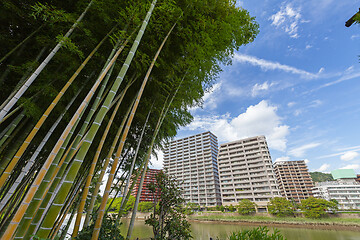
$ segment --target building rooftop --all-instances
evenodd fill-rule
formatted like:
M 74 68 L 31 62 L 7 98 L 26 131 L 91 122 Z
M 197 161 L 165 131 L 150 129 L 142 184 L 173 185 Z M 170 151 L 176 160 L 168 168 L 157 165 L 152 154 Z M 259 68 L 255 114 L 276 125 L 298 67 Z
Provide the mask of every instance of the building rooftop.
M 348 178 L 354 179 L 358 176 L 356 175 L 354 170 L 352 169 L 338 169 L 336 170 L 331 171 L 331 173 L 333 177 L 335 180 L 338 179 L 350 179 Z

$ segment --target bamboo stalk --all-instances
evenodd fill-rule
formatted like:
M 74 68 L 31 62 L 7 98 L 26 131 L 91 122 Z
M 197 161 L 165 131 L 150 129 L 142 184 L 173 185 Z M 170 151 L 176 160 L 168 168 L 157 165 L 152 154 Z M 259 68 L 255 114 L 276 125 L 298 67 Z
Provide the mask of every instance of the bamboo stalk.
M 123 194 L 123 196 L 120 207 L 117 219 L 120 219 L 121 213 L 122 215 L 122 210 L 124 206 L 125 200 L 126 199 L 124 196 L 127 195 L 128 189 L 129 189 L 130 181 L 133 171 L 137 157 L 140 147 L 142 140 L 146 127 L 148 121 L 150 116 L 151 110 L 151 108 L 144 123 L 143 128 L 141 134 L 139 138 L 138 143 L 136 148 L 134 157 L 132 162 L 131 165 L 125 187 Z
M 41 30 L 41 28 L 45 25 L 43 24 L 40 26 L 27 37 L 21 42 L 18 44 L 9 52 L 3 57 L 0 59 L 0 63 L 4 61 L 7 58 L 21 46 L 34 35 Z
M 11 99 L 15 95 L 18 90 L 23 84 L 26 80 L 28 76 L 31 72 L 33 69 L 33 67 L 29 67 L 18 83 L 14 89 L 14 90 L 2 104 L 1 103 L 0 109 L 1 111 Z M 47 47 L 48 46 L 44 46 L 41 50 L 40 52 L 37 56 L 35 60 L 35 62 L 38 62 L 41 57 L 44 53 Z M 3 118 L 0 122 L 1 123 L 6 120 L 4 119 L 11 113 L 8 113 L 6 117 Z
M 89 205 L 84 223 L 84 227 L 88 226 L 93 209 L 95 201 L 101 185 L 106 170 L 109 164 L 111 158 L 114 152 L 114 151 L 124 127 L 127 119 L 128 118 L 133 105 L 135 101 L 135 98 L 134 100 L 130 105 L 127 111 L 117 132 L 111 147 L 110 148 L 109 152 L 106 158 L 102 168 L 98 179 L 91 199 Z
M 107 125 L 100 142 L 98 146 L 97 150 L 92 162 L 91 166 L 82 195 L 78 211 L 74 228 L 72 235 L 72 239 L 76 237 L 79 230 L 80 225 L 82 216 L 82 214 L 85 204 L 88 192 L 95 168 L 96 165 L 106 138 L 115 117 L 122 101 L 125 95 L 126 90 L 130 87 L 130 83 L 122 93 L 120 98 Z
M 6 147 L 7 144 L 3 146 L 4 142 L 8 139 L 16 127 L 19 123 L 24 117 L 25 115 L 23 110 L 14 120 L 13 120 L 9 126 L 8 130 L 6 132 L 2 138 L 1 136 L 0 143 L 0 148 L 1 146 L 0 152 L 2 151 L 4 147 Z M 0 169 L 1 169 L 0 171 L 2 171 L 1 167 Z
M 24 215 L 28 207 L 28 205 L 32 199 L 39 185 L 42 181 L 51 164 L 53 160 L 63 143 L 66 137 L 74 124 L 87 105 L 97 88 L 108 71 L 117 58 L 120 53 L 121 49 L 119 49 L 112 59 L 111 61 L 102 74 L 101 78 L 99 78 L 90 91 L 76 112 L 72 118 L 56 144 L 52 152 L 49 157 L 45 162 L 42 168 L 39 172 L 34 182 L 30 188 L 22 203 L 16 213 L 11 223 L 5 232 L 4 236 L 9 238 L 13 235 L 17 228 L 19 224 L 21 219 Z
M 62 97 L 67 90 L 79 74 L 81 71 L 96 52 L 99 48 L 105 41 L 108 38 L 109 34 L 107 34 L 100 42 L 84 61 L 65 85 L 50 105 L 37 123 L 34 128 L 29 135 L 20 148 L 4 173 L 0 178 L 0 188 L 1 188 L 15 166 L 35 136 L 38 131 L 50 114 Z
M 72 26 L 65 35 L 63 39 L 59 42 L 51 52 L 35 71 L 27 80 L 23 86 L 19 89 L 15 95 L 9 102 L 0 112 L 0 120 L 2 120 L 5 116 L 11 109 L 16 103 L 18 100 L 24 93 L 37 77 L 45 67 L 51 59 L 55 56 L 56 52 L 60 49 L 64 42 L 66 38 L 68 38 L 72 33 L 77 26 L 81 21 L 92 4 L 94 0 L 91 0 L 91 1 L 83 12 Z
M 3 208 L 10 197 L 15 191 L 25 175 L 28 174 L 28 173 L 30 169 L 33 165 L 34 164 L 37 157 L 47 142 L 50 137 L 53 133 L 55 129 L 58 125 L 62 119 L 65 114 L 73 103 L 83 88 L 83 86 L 68 104 L 63 112 L 58 118 L 47 133 L 45 137 L 43 139 L 26 165 L 22 170 L 20 174 L 13 185 L 12 185 L 10 190 L 7 193 L 5 197 L 3 197 L 0 203 L 0 210 Z
M 148 13 L 128 55 L 113 85 L 111 90 L 106 98 L 93 123 L 85 139 L 70 168 L 70 174 L 67 175 L 65 181 L 55 199 L 54 203 L 51 207 L 47 215 L 44 220 L 42 225 L 37 233 L 38 237 L 47 237 L 49 233 L 49 229 L 58 213 L 66 195 L 68 194 L 69 188 L 73 183 L 73 181 L 81 165 L 104 118 L 122 82 L 131 63 L 143 35 L 152 11 L 154 7 L 154 4 L 152 4 Z

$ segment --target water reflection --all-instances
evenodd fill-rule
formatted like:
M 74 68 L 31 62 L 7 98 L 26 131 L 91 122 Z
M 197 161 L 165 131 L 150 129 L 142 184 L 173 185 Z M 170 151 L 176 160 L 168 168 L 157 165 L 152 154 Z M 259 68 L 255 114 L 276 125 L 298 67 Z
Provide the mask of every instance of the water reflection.
M 360 240 L 360 232 L 346 231 L 324 230 L 309 229 L 295 228 L 276 228 L 289 240 Z M 194 239 L 199 240 L 209 240 L 211 236 L 215 240 L 217 236 L 220 239 L 226 239 L 228 235 L 235 231 L 239 231 L 245 229 L 250 229 L 258 225 L 250 226 L 246 226 L 238 224 L 226 224 L 210 222 L 191 222 L 191 229 Z M 134 227 L 134 231 L 132 235 L 134 239 L 138 238 L 143 240 L 148 239 L 152 236 L 152 228 L 146 225 L 143 220 L 137 220 Z M 125 234 L 126 233 L 129 220 L 125 220 L 123 225 L 121 227 L 122 233 Z

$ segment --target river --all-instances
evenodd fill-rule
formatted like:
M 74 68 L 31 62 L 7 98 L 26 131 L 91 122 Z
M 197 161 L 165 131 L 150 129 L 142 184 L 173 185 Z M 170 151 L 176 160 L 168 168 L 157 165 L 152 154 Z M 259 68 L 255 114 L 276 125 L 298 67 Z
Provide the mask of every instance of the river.
M 351 231 L 323 230 L 312 229 L 296 228 L 277 228 L 287 240 L 360 240 L 360 232 Z M 218 237 L 222 240 L 235 231 L 239 231 L 245 229 L 250 229 L 259 225 L 252 226 L 230 223 L 201 222 L 195 222 L 191 221 L 191 227 L 192 235 L 195 240 L 209 240 L 211 236 L 214 240 Z M 143 240 L 148 239 L 152 236 L 152 228 L 146 225 L 143 220 L 136 220 L 133 233 L 132 235 L 134 239 L 138 238 Z M 128 221 L 125 221 L 121 228 L 122 233 L 126 232 L 128 224 Z M 268 228 L 273 229 L 272 226 Z

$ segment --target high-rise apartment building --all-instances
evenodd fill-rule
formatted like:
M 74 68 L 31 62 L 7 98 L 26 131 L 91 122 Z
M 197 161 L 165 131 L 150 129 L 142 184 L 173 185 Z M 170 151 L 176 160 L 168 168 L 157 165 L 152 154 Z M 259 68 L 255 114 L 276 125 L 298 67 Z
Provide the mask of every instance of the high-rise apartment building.
M 298 161 L 278 161 L 274 163 L 274 169 L 279 187 L 282 196 L 287 198 L 289 200 L 293 200 L 296 202 L 300 203 L 301 200 L 313 196 L 312 189 L 314 186 L 312 179 L 308 171 L 306 164 L 304 160 L 300 160 Z
M 147 169 L 143 185 L 141 192 L 140 198 L 140 202 L 153 202 L 155 197 L 153 193 L 148 189 L 148 184 L 153 183 L 156 181 L 156 175 L 162 170 L 152 169 Z M 141 178 L 141 174 L 138 178 L 133 190 L 131 193 L 132 196 L 136 197 L 137 193 L 139 189 L 140 180 Z
M 210 206 L 221 205 L 221 199 L 217 160 L 218 146 L 217 137 L 209 131 L 196 135 L 173 141 L 169 143 L 164 152 L 164 170 L 170 175 L 176 178 L 183 189 L 183 196 L 186 201 L 199 204 L 202 206 Z
M 236 205 L 241 199 L 248 199 L 254 202 L 258 205 L 258 211 L 266 211 L 268 201 L 274 197 L 280 196 L 278 185 L 276 181 L 271 158 L 266 141 L 265 136 L 257 136 L 223 144 L 220 145 L 220 148 L 218 158 L 222 200 L 223 205 Z

